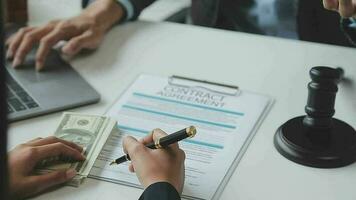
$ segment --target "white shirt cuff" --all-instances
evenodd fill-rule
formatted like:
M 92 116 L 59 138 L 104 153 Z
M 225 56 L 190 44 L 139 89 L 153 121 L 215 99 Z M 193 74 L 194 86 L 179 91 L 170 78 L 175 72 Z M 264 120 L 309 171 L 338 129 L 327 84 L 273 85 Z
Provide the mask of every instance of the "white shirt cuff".
M 134 14 L 134 8 L 130 0 L 115 0 L 117 1 L 123 6 L 126 11 L 126 17 L 125 21 L 127 21 L 133 18 Z

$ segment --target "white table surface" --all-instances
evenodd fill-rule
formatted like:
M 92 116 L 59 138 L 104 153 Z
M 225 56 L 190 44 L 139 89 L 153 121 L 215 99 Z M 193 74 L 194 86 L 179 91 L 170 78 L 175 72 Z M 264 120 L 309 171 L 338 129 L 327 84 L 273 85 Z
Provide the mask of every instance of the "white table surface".
M 74 67 L 102 96 L 101 103 L 76 109 L 70 111 L 98 114 L 103 114 L 114 101 L 135 79 L 140 73 L 145 73 L 169 76 L 174 74 L 237 85 L 243 89 L 266 94 L 274 98 L 276 102 L 254 138 L 223 192 L 221 199 L 226 200 L 234 199 L 249 200 L 309 200 L 332 200 L 356 200 L 356 164 L 337 169 L 319 169 L 301 166 L 282 157 L 274 148 L 273 137 L 277 128 L 284 122 L 292 117 L 303 114 L 307 95 L 307 84 L 310 80 L 308 72 L 311 67 L 318 65 L 339 66 L 343 67 L 350 81 L 341 84 L 336 103 L 336 117 L 345 121 L 356 127 L 356 50 L 354 49 L 274 38 L 190 26 L 164 23 L 136 22 L 116 27 L 110 31 L 99 49 L 90 55 L 81 55 L 70 62 Z M 89 179 L 79 188 L 63 187 L 37 197 L 39 199 L 114 199 L 131 200 L 138 199 L 142 190 L 110 183 Z M 57 124 L 61 114 L 56 113 L 11 124 L 9 132 L 9 148 L 36 137 L 51 135 Z

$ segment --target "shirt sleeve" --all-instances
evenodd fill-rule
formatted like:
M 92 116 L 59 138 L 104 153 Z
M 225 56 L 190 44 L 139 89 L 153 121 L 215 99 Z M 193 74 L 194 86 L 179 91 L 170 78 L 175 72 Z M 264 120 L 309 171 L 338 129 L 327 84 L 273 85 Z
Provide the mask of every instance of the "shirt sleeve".
M 128 21 L 132 19 L 134 15 L 134 10 L 133 5 L 130 0 L 116 0 L 117 2 L 121 4 L 123 8 L 126 12 L 126 17 L 124 21 Z
M 180 196 L 174 187 L 170 184 L 166 182 L 157 182 L 159 183 L 155 183 L 146 188 L 145 190 L 139 199 L 140 200 L 181 200 Z

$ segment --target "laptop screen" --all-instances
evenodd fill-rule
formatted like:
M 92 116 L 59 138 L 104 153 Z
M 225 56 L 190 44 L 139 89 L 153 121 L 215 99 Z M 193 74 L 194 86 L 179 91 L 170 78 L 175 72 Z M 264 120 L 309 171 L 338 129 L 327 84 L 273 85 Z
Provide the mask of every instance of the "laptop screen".
M 7 113 L 7 108 L 5 102 L 6 95 L 5 92 L 5 67 L 4 69 L 5 64 L 4 34 L 4 0 L 1 0 L 0 5 L 0 30 L 1 28 L 0 37 L 0 59 L 1 63 L 0 70 L 0 175 L 1 179 L 0 184 L 0 199 L 8 199 L 7 192 L 8 192 L 7 187 L 8 187 L 7 182 L 7 158 L 6 160 L 7 154 L 7 145 L 6 147 L 7 139 L 7 134 L 6 130 L 7 126 L 7 121 L 6 117 Z

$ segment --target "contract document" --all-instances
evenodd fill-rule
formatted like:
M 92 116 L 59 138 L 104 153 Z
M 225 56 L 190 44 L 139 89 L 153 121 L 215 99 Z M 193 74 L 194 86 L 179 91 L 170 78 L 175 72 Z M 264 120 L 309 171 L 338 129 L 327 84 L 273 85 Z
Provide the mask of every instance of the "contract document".
M 110 136 L 97 159 L 90 173 L 90 177 L 93 178 L 141 188 L 139 181 L 134 173 L 129 172 L 128 167 L 129 162 L 114 166 L 109 166 L 110 162 L 123 154 L 122 145 L 122 138 L 128 135 L 138 138 L 146 136 L 155 128 L 159 128 L 169 134 L 192 125 L 197 128 L 196 137 L 179 142 L 179 146 L 186 152 L 185 164 L 186 168 L 185 184 L 182 197 L 188 199 L 218 199 L 229 178 L 234 171 L 239 161 L 271 104 L 271 99 L 266 96 L 233 88 L 219 84 L 215 84 L 204 81 L 195 81 L 191 79 L 177 79 L 147 75 L 140 75 L 136 80 L 112 106 L 105 114 L 117 120 L 119 132 Z

